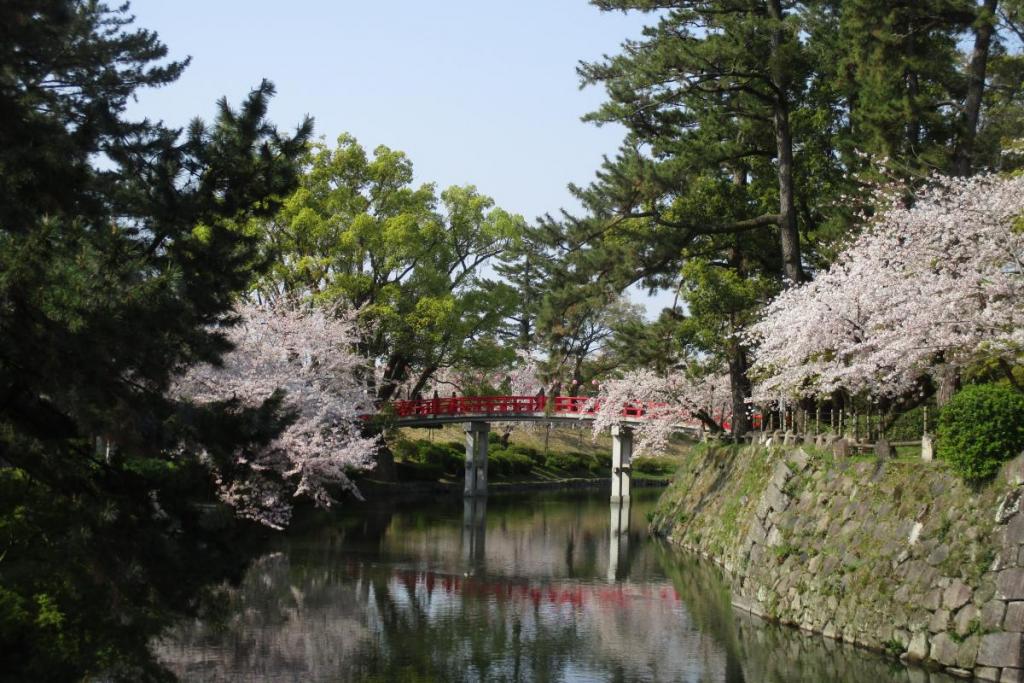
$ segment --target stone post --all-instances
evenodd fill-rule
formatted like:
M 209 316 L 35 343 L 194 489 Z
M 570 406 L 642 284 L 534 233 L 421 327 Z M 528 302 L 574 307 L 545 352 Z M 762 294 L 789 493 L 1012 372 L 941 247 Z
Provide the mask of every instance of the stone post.
M 921 452 L 921 458 L 923 461 L 930 462 L 934 460 L 934 446 L 931 434 L 925 433 L 922 435 Z
M 628 427 L 615 426 L 611 428 L 612 438 L 612 483 L 611 502 L 616 503 L 630 500 L 630 480 L 631 460 L 633 448 L 633 433 Z
M 468 422 L 463 424 L 466 435 L 466 446 L 464 492 L 464 496 L 487 496 L 487 459 L 489 424 L 485 422 Z

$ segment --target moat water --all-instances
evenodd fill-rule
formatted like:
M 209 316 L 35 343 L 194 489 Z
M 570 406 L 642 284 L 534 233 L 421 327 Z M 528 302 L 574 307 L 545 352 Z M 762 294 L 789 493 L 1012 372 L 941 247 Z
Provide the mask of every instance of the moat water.
M 715 566 L 675 552 L 647 534 L 647 517 L 660 491 L 640 489 L 628 507 L 610 506 L 605 492 L 542 494 L 469 501 L 366 503 L 327 515 L 308 516 L 273 543 L 272 551 L 254 561 L 240 586 L 226 588 L 222 609 L 205 619 L 177 623 L 156 646 L 161 660 L 184 681 L 666 681 L 742 683 L 896 682 L 950 683 L 955 679 L 904 667 L 894 660 L 760 621 L 731 609 L 728 588 Z

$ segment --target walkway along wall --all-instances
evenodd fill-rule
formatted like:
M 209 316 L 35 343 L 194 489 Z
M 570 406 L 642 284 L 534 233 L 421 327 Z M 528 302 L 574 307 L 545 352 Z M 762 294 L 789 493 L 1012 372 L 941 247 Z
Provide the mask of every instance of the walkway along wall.
M 976 490 L 964 485 L 940 463 L 839 459 L 812 449 L 699 448 L 662 497 L 651 525 L 672 543 L 716 561 L 730 577 L 734 607 L 832 638 L 948 670 L 956 675 L 996 681 L 1024 681 L 1024 514 L 1020 513 L 1024 465 L 1019 459 L 1008 464 L 998 479 Z

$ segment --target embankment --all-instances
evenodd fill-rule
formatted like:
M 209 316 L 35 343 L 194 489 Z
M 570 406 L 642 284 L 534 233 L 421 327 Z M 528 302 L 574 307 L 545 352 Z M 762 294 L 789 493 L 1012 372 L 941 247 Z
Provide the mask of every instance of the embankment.
M 362 495 L 368 498 L 387 498 L 400 497 L 433 498 L 462 496 L 464 487 L 462 481 L 411 481 L 387 482 L 367 479 L 357 481 L 357 485 Z M 602 490 L 611 488 L 610 476 L 601 477 L 522 481 L 488 481 L 488 495 L 515 494 L 546 491 Z M 633 478 L 632 488 L 648 488 L 668 486 L 669 482 L 668 478 L 649 477 L 651 478 Z
M 732 585 L 732 604 L 756 615 L 831 638 L 949 671 L 956 675 L 998 681 L 1024 681 L 1024 515 L 1019 512 L 1023 466 L 1019 459 L 1009 464 L 997 480 L 976 489 L 963 484 L 941 464 L 914 460 L 838 459 L 811 449 L 716 448 L 696 449 L 661 500 L 652 521 L 654 529 L 674 544 L 713 560 L 725 570 Z

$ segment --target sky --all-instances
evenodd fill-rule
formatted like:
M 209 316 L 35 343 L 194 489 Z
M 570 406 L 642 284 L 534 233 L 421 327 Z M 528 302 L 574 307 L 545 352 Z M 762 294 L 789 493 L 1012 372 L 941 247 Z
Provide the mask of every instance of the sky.
M 315 119 L 315 133 L 331 143 L 342 133 L 352 133 L 367 150 L 382 144 L 405 152 L 413 162 L 417 182 L 433 182 L 440 186 L 472 184 L 507 210 L 531 220 L 546 213 L 578 208 L 566 185 L 588 183 L 605 154 L 613 156 L 623 136 L 623 128 L 582 123 L 579 118 L 604 101 L 601 88 L 580 89 L 575 69 L 580 60 L 591 61 L 617 52 L 624 39 L 637 37 L 650 16 L 601 12 L 583 0 L 392 0 L 387 3 L 343 0 L 250 0 L 243 2 L 180 0 L 132 0 L 137 25 L 157 32 L 173 58 L 192 57 L 192 63 L 179 81 L 165 88 L 143 93 L 131 110 L 181 127 L 194 117 L 213 118 L 216 100 L 225 95 L 235 105 L 264 77 L 277 85 L 269 116 L 280 128 L 292 128 L 307 114 Z

